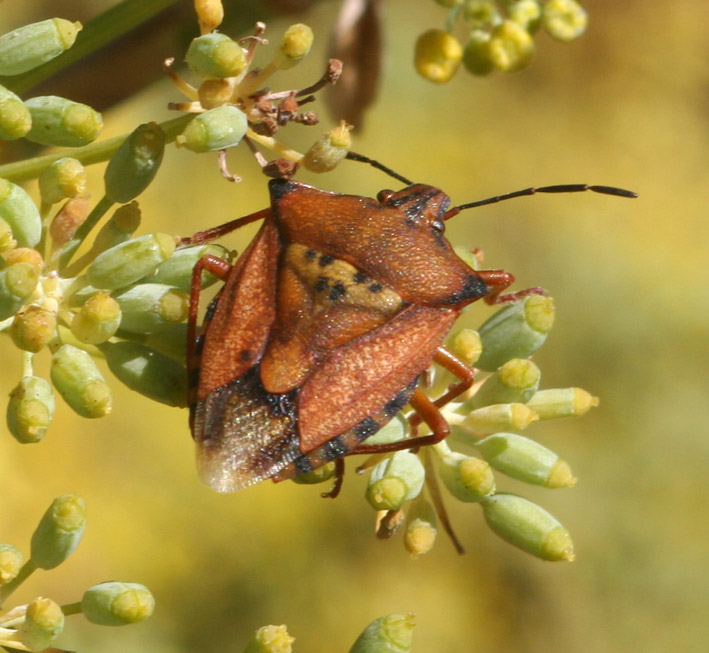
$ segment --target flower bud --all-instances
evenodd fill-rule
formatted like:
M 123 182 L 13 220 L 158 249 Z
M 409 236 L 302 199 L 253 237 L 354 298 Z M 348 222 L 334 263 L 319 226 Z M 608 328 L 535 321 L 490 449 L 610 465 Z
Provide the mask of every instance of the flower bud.
M 35 247 L 39 242 L 42 230 L 42 221 L 38 209 L 28 194 L 21 187 L 6 180 L 0 178 L 0 217 L 4 219 L 10 227 L 19 247 Z
M 53 162 L 44 169 L 38 178 L 41 199 L 42 203 L 48 205 L 54 204 L 66 199 L 85 195 L 87 190 L 87 180 L 85 168 L 81 162 L 71 157 L 64 157 Z
M 531 423 L 539 419 L 537 414 L 525 404 L 520 403 L 498 404 L 486 406 L 472 411 L 457 425 L 465 430 L 477 435 L 491 434 L 501 431 L 512 430 L 516 431 L 524 429 Z
M 82 597 L 81 608 L 87 620 L 98 625 L 119 626 L 141 622 L 150 617 L 153 613 L 155 601 L 148 588 L 141 584 L 112 581 L 101 583 L 87 590 Z
M 114 295 L 120 306 L 122 314 L 120 329 L 125 331 L 144 334 L 158 331 L 171 324 L 183 322 L 187 318 L 189 309 L 189 297 L 187 293 L 162 284 L 146 283 L 137 285 Z
M 508 13 L 510 20 L 518 24 L 532 34 L 537 31 L 541 24 L 542 16 L 542 6 L 538 0 L 518 0 L 509 4 Z
M 498 9 L 495 2 L 491 0 L 465 0 L 462 15 L 465 22 L 473 29 L 487 29 L 502 22 L 502 15 Z
M 551 488 L 572 487 L 576 482 L 567 463 L 559 458 L 557 454 L 531 439 L 512 433 L 498 433 L 487 437 L 477 442 L 476 447 L 493 468 L 511 477 L 531 484 L 540 485 Z
M 63 631 L 65 618 L 60 606 L 51 599 L 39 597 L 28 604 L 26 610 L 25 619 L 18 632 L 18 640 L 26 646 L 29 651 L 42 651 L 48 648 L 51 644 Z
M 39 271 L 31 263 L 19 262 L 0 269 L 0 320 L 4 320 L 14 314 L 30 297 L 33 293 L 39 280 Z
M 495 491 L 495 479 L 489 464 L 481 459 L 440 447 L 435 448 L 437 455 L 437 466 L 439 477 L 451 494 L 461 501 L 468 502 L 478 502 Z
M 553 561 L 563 560 L 570 561 L 574 559 L 573 545 L 568 531 L 550 514 L 535 504 L 521 497 L 511 494 L 499 493 L 491 496 L 482 503 L 484 516 L 491 529 L 498 535 L 510 543 L 542 559 Z
M 490 32 L 478 29 L 472 31 L 468 41 L 464 48 L 462 60 L 465 68 L 472 74 L 480 76 L 485 76 L 492 72 L 494 68 L 490 53 Z
M 558 40 L 567 42 L 579 37 L 586 29 L 588 21 L 588 14 L 579 3 L 574 0 L 550 0 L 544 3 L 542 13 L 542 22 L 549 35 Z
M 518 24 L 510 20 L 505 20 L 492 30 L 490 41 L 488 45 L 489 56 L 493 66 L 498 70 L 504 72 L 515 72 L 528 66 L 532 59 L 535 51 L 534 41 L 528 32 Z
M 171 257 L 175 250 L 175 239 L 167 234 L 150 234 L 126 241 L 99 254 L 88 267 L 86 274 L 89 284 L 97 288 L 112 290 L 125 287 L 139 280 L 153 272 L 159 264 Z
M 329 171 L 333 169 L 346 157 L 351 145 L 350 131 L 353 127 L 342 121 L 339 126 L 324 134 L 306 153 L 301 163 L 309 170 L 320 173 Z
M 415 624 L 415 617 L 412 612 L 407 615 L 393 614 L 378 618 L 369 625 L 360 635 L 348 653 L 408 653 L 413 645 L 413 631 Z
M 364 444 L 368 445 L 385 444 L 393 442 L 397 442 L 405 439 L 407 434 L 407 421 L 398 413 L 397 415 L 371 436 L 364 440 Z
M 248 122 L 245 114 L 238 108 L 232 105 L 222 105 L 195 116 L 176 139 L 176 144 L 198 153 L 226 149 L 238 145 L 248 129 Z
M 78 33 L 83 28 L 80 23 L 58 18 L 53 18 L 21 27 L 0 37 L 0 75 L 17 75 L 37 67 L 56 57 L 72 46 Z
M 10 329 L 10 334 L 13 341 L 18 348 L 34 353 L 41 351 L 52 339 L 56 332 L 56 311 L 34 304 L 26 307 L 16 314 Z
M 469 366 L 475 365 L 482 352 L 482 347 L 481 338 L 476 330 L 465 328 L 458 331 L 452 335 L 447 344 L 452 353 L 453 353 Z
M 35 249 L 28 247 L 18 247 L 2 255 L 6 266 L 14 265 L 18 263 L 26 263 L 32 266 L 40 273 L 45 265 L 41 254 Z
M 97 254 L 107 250 L 128 240 L 139 227 L 141 220 L 141 211 L 136 201 L 131 201 L 118 207 L 111 217 L 98 232 L 91 247 L 92 251 Z
M 228 250 L 220 245 L 208 244 L 177 249 L 171 257 L 159 265 L 155 273 L 147 278 L 151 283 L 164 284 L 187 292 L 191 290 L 192 275 L 194 267 L 201 258 L 206 255 L 211 255 L 221 259 L 227 260 L 231 258 Z M 203 270 L 201 288 L 207 287 L 217 281 L 217 278 L 207 271 Z
M 540 419 L 551 419 L 563 417 L 575 417 L 583 415 L 592 407 L 598 406 L 600 400 L 581 388 L 550 389 L 538 391 L 527 403 L 528 407 L 532 409 L 538 414 Z
M 83 146 L 95 140 L 103 129 L 102 115 L 89 106 L 57 96 L 39 96 L 25 100 L 25 105 L 29 108 L 32 119 L 32 127 L 25 137 L 31 141 L 44 145 L 75 147 Z
M 531 398 L 538 388 L 541 375 L 539 368 L 530 360 L 516 358 L 508 361 L 498 368 L 496 372 L 488 377 L 466 405 L 472 409 L 494 404 L 525 403 Z
M 189 46 L 185 57 L 185 61 L 192 71 L 201 77 L 208 78 L 221 78 L 234 77 L 240 75 L 248 65 L 244 49 L 236 42 L 224 34 L 216 32 L 212 32 L 193 39 Z
M 427 80 L 437 83 L 444 83 L 449 81 L 457 70 L 462 57 L 463 51 L 457 39 L 445 30 L 432 29 L 420 35 L 416 43 L 414 61 L 417 72 Z
M 194 4 L 200 27 L 200 34 L 206 34 L 217 28 L 223 20 L 224 12 L 221 0 L 195 0 Z
M 7 140 L 14 140 L 23 137 L 29 132 L 32 122 L 30 111 L 17 95 L 0 85 L 0 139 Z
M 511 358 L 527 358 L 542 346 L 553 324 L 555 314 L 553 301 L 551 297 L 540 295 L 530 295 L 520 301 L 507 305 L 489 318 L 478 330 L 482 341 L 483 351 L 475 366 L 487 371 L 493 371 Z
M 49 234 L 53 242 L 54 248 L 59 247 L 68 243 L 72 240 L 78 229 L 86 220 L 90 211 L 90 207 L 88 199 L 84 197 L 75 197 L 67 200 L 55 215 L 50 224 L 49 230 Z
M 55 568 L 71 555 L 78 545 L 83 535 L 86 524 L 86 508 L 84 500 L 77 495 L 65 494 L 56 498 L 45 513 L 40 521 L 31 538 L 31 560 L 37 568 L 48 569 Z
M 382 510 L 394 510 L 400 508 L 403 503 L 414 498 L 420 494 L 425 478 L 425 473 L 423 465 L 417 455 L 407 451 L 397 451 L 376 465 L 372 470 L 366 492 L 366 498 L 375 509 Z
M 183 364 L 186 359 L 187 329 L 187 324 L 183 322 L 178 324 L 170 324 L 164 328 L 147 335 L 144 342 L 149 347 Z
M 258 629 L 244 650 L 244 653 L 291 653 L 292 649 L 292 643 L 296 640 L 287 633 L 287 627 L 284 625 L 277 626 L 273 625 L 268 625 Z
M 91 356 L 85 351 L 74 346 L 64 344 L 53 354 L 50 373 L 52 382 L 69 406 L 79 415 L 88 418 L 97 418 L 107 415 L 112 409 L 112 399 L 111 390 L 104 380 Z
M 419 496 L 412 504 L 407 516 L 406 526 L 404 536 L 404 544 L 406 549 L 411 555 L 414 558 L 429 552 L 432 548 L 437 535 L 435 511 L 430 502 Z
M 305 485 L 318 484 L 329 480 L 335 476 L 335 463 L 331 461 L 326 464 L 311 471 L 294 477 L 292 480 L 296 483 Z
M 0 544 L 0 587 L 10 582 L 16 578 L 20 571 L 24 561 L 24 557 L 20 551 L 14 546 L 7 544 Z
M 25 376 L 10 394 L 7 410 L 7 421 L 8 429 L 19 443 L 36 443 L 42 440 L 46 433 L 55 411 L 55 400 L 51 385 L 47 380 L 36 376 Z
M 7 221 L 0 217 L 0 255 L 15 248 L 17 244 L 10 226 Z
M 197 91 L 198 99 L 199 103 L 203 109 L 208 110 L 227 104 L 232 101 L 234 96 L 236 87 L 235 78 L 227 78 L 225 79 L 207 79 L 201 83 Z
M 152 181 L 158 170 L 163 159 L 165 140 L 165 135 L 160 126 L 152 122 L 138 126 L 121 145 L 109 161 L 104 174 L 105 192 L 107 198 L 113 202 L 120 203 L 127 203 L 134 199 L 147 188 Z
M 98 292 L 87 300 L 75 315 L 70 326 L 72 334 L 82 343 L 91 344 L 99 344 L 105 342 L 115 334 L 121 322 L 121 310 L 117 301 L 106 292 Z
M 278 49 L 273 60 L 273 66 L 279 70 L 284 70 L 292 67 L 308 54 L 312 45 L 314 37 L 312 30 L 308 25 L 298 23 L 290 26 L 284 34 Z
M 122 382 L 133 390 L 156 401 L 175 407 L 185 407 L 187 403 L 187 373 L 184 365 L 167 356 L 156 351 L 145 345 L 130 341 L 106 343 L 101 347 L 111 372 Z

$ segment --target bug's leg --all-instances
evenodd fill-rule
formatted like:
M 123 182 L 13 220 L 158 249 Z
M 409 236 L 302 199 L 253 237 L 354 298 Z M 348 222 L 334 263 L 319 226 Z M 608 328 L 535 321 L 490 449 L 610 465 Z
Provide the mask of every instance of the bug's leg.
M 180 240 L 179 246 L 183 247 L 200 244 L 211 241 L 252 222 L 266 218 L 270 215 L 271 208 L 266 208 L 249 215 L 241 217 L 204 231 L 198 232 L 191 236 Z
M 489 304 L 495 304 L 512 302 L 529 295 L 536 294 L 546 294 L 542 288 L 535 287 L 526 289 L 512 293 L 502 294 L 515 280 L 513 275 L 503 270 L 480 270 L 476 273 L 491 290 L 484 298 L 485 302 Z
M 320 495 L 324 498 L 336 498 L 341 491 L 344 479 L 345 467 L 344 458 L 337 458 L 335 461 L 335 479 L 332 489 Z

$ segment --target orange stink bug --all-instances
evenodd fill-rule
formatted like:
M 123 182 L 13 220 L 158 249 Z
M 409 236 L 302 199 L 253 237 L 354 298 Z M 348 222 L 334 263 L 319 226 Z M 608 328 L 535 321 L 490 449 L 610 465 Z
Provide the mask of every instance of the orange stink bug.
M 473 384 L 473 370 L 440 345 L 464 306 L 481 298 L 490 303 L 510 301 L 540 289 L 503 294 L 515 278 L 504 270 L 474 270 L 458 257 L 444 235 L 445 222 L 464 209 L 533 193 L 591 191 L 628 197 L 636 194 L 607 186 L 567 185 L 532 188 L 451 208 L 448 195 L 433 187 L 414 183 L 392 174 L 409 185 L 400 191 L 381 190 L 376 199 L 327 192 L 296 181 L 275 178 L 269 182 L 271 207 L 185 239 L 184 244 L 202 243 L 253 221 L 264 220 L 259 232 L 233 266 L 208 254 L 194 268 L 188 328 L 188 366 L 190 377 L 190 419 L 202 481 L 219 492 L 235 491 L 265 479 L 284 480 L 335 461 L 338 478 L 330 496 L 338 494 L 345 455 L 386 452 L 436 443 L 451 431 L 438 410 Z M 407 404 L 413 408 L 412 424 L 426 422 L 432 434 L 389 444 L 369 445 L 363 443 Z M 460 379 L 434 402 L 416 387 L 420 376 L 433 360 Z M 201 274 L 205 269 L 224 281 L 224 286 L 210 305 L 197 337 L 197 316 Z M 359 155 L 350 155 L 389 172 L 388 168 Z

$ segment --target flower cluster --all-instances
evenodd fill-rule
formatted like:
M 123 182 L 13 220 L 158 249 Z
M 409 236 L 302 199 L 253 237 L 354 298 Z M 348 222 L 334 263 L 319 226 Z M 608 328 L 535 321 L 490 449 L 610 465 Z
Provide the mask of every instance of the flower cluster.
M 8 544 L 0 544 L 0 645 L 7 649 L 17 649 L 25 651 L 41 651 L 51 646 L 64 630 L 65 616 L 83 613 L 87 620 L 98 625 L 120 626 L 140 622 L 151 616 L 154 606 L 153 596 L 146 587 L 140 584 L 114 581 L 101 583 L 86 590 L 81 601 L 61 606 L 50 598 L 38 597 L 27 604 L 6 609 L 1 605 L 37 569 L 51 570 L 65 561 L 78 546 L 86 527 L 86 507 L 82 498 L 71 493 L 56 498 L 42 517 L 31 538 L 29 559 L 25 561 L 20 549 Z
M 444 83 L 450 80 L 461 64 L 470 74 L 483 76 L 495 71 L 511 73 L 529 66 L 535 50 L 534 35 L 542 27 L 552 37 L 561 41 L 570 41 L 580 36 L 585 30 L 587 23 L 587 13 L 576 0 L 436 0 L 437 3 L 449 9 L 445 29 L 431 29 L 420 35 L 415 47 L 415 66 L 421 76 L 433 82 Z M 452 33 L 457 23 L 463 23 L 467 36 L 464 46 Z

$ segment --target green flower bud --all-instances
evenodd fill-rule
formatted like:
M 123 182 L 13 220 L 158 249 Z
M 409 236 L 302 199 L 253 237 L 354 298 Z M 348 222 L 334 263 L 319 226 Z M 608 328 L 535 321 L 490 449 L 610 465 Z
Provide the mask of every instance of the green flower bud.
M 28 604 L 24 621 L 18 632 L 18 640 L 31 651 L 42 651 L 48 648 L 51 644 L 63 631 L 65 618 L 60 606 L 51 599 L 39 597 Z
M 49 228 L 49 234 L 53 242 L 54 248 L 60 247 L 68 243 L 72 240 L 78 229 L 86 220 L 90 211 L 89 200 L 85 197 L 75 197 L 66 201 L 53 218 Z
M 15 239 L 10 226 L 7 221 L 0 217 L 0 254 L 13 249 L 17 246 L 17 242 Z
M 404 544 L 406 549 L 411 555 L 414 558 L 429 552 L 432 548 L 436 538 L 437 533 L 435 512 L 432 504 L 420 495 L 412 504 L 407 516 L 406 527 L 404 535 Z
M 491 38 L 490 33 L 484 30 L 477 29 L 472 31 L 469 39 L 463 51 L 463 66 L 472 74 L 482 76 L 487 75 L 493 71 L 494 67 L 490 54 L 490 42 Z
M 176 144 L 198 153 L 226 149 L 238 145 L 248 129 L 248 122 L 245 114 L 239 109 L 232 105 L 223 105 L 199 114 L 189 122 L 182 133 L 176 137 Z
M 152 283 L 157 283 L 172 286 L 186 292 L 191 292 L 192 271 L 199 260 L 206 255 L 211 255 L 226 260 L 231 258 L 228 250 L 220 245 L 209 244 L 189 247 L 176 250 L 171 257 L 159 265 L 155 273 L 147 279 Z M 216 277 L 203 270 L 201 288 L 207 287 L 217 281 Z
M 87 300 L 81 307 L 79 311 L 74 317 L 71 324 L 71 332 L 80 342 L 88 344 L 97 344 L 105 342 L 115 334 L 121 322 L 121 310 L 118 302 L 106 292 L 98 292 Z
M 20 262 L 7 267 L 0 270 L 0 321 L 13 315 L 30 297 L 33 293 L 39 280 L 39 271 L 31 263 Z
M 544 343 L 554 321 L 555 312 L 552 297 L 540 295 L 531 295 L 519 301 L 507 305 L 489 318 L 479 329 L 483 349 L 482 354 L 476 363 L 476 367 L 488 371 L 493 371 L 507 361 L 514 358 L 527 358 L 539 349 Z
M 53 417 L 55 409 L 55 400 L 51 385 L 47 380 L 36 376 L 25 376 L 10 394 L 7 410 L 7 428 L 19 443 L 35 443 L 41 441 L 45 435 Z
M 43 204 L 51 205 L 66 199 L 85 195 L 87 191 L 87 180 L 85 168 L 81 162 L 74 158 L 64 157 L 53 162 L 44 169 L 38 178 L 41 199 Z
M 35 249 L 28 247 L 18 247 L 4 254 L 3 258 L 5 265 L 9 266 L 21 263 L 25 263 L 30 265 L 40 273 L 45 265 L 41 254 Z
M 551 488 L 572 487 L 576 482 L 567 463 L 559 458 L 557 454 L 531 439 L 513 433 L 498 433 L 487 437 L 477 442 L 476 447 L 493 468 L 511 477 L 531 484 L 540 485 Z
M 224 34 L 215 32 L 206 34 L 192 40 L 186 53 L 185 60 L 191 70 L 201 77 L 210 78 L 221 78 L 234 77 L 240 75 L 248 65 L 244 50 L 240 45 Z
M 0 37 L 0 75 L 17 75 L 37 67 L 56 57 L 72 46 L 78 33 L 83 28 L 80 23 L 58 18 L 53 18 L 21 27 Z
M 187 325 L 185 322 L 177 324 L 171 324 L 162 329 L 149 334 L 145 340 L 145 344 L 151 348 L 183 364 L 186 359 Z
M 535 504 L 521 497 L 511 494 L 499 493 L 487 498 L 482 504 L 484 516 L 491 529 L 498 535 L 510 543 L 542 559 L 553 561 L 565 560 L 571 562 L 574 558 L 573 545 L 568 531 L 550 514 Z
M 42 230 L 42 221 L 36 206 L 28 194 L 19 186 L 0 178 L 0 218 L 4 219 L 10 226 L 19 247 L 35 247 L 39 242 Z
M 542 6 L 538 0 L 517 0 L 508 6 L 508 15 L 510 19 L 525 29 L 531 34 L 537 31 L 541 24 L 542 14 Z
M 329 480 L 335 476 L 335 462 L 330 462 L 309 472 L 301 474 L 292 479 L 294 483 L 307 485 L 314 484 L 318 484 Z
M 120 203 L 127 203 L 134 199 L 147 188 L 152 181 L 158 170 L 163 159 L 165 140 L 165 134 L 157 123 L 151 122 L 139 126 L 132 132 L 115 153 L 109 161 L 104 176 L 106 197 L 113 202 Z
M 290 26 L 284 34 L 279 47 L 274 56 L 273 65 L 277 70 L 284 70 L 292 67 L 308 54 L 312 45 L 314 37 L 312 30 L 308 25 L 298 23 Z
M 139 227 L 141 220 L 141 211 L 136 201 L 132 201 L 127 204 L 122 205 L 118 207 L 111 217 L 103 226 L 96 235 L 92 247 L 92 251 L 97 254 L 107 250 L 128 240 Z
M 0 587 L 10 582 L 17 577 L 22 567 L 24 561 L 24 557 L 20 551 L 14 546 L 7 544 L 0 544 Z
M 489 464 L 481 459 L 450 450 L 444 447 L 436 446 L 438 466 L 438 473 L 441 480 L 451 494 L 461 501 L 468 502 L 478 502 L 495 491 L 495 479 Z
M 526 404 L 538 414 L 540 419 L 551 419 L 563 417 L 575 417 L 583 415 L 592 407 L 598 406 L 599 400 L 583 389 L 574 387 L 561 389 L 550 389 L 538 391 Z
M 296 640 L 287 633 L 287 627 L 284 625 L 277 626 L 273 625 L 268 625 L 258 629 L 244 650 L 244 653 L 291 653 L 292 649 L 292 643 Z
M 453 249 L 456 255 L 464 261 L 469 266 L 475 270 L 481 269 L 481 261 L 476 253 L 476 251 L 459 245 L 454 245 Z
M 511 403 L 509 404 L 496 404 L 487 406 L 474 410 L 458 422 L 458 426 L 465 430 L 477 435 L 484 435 L 509 430 L 521 430 L 525 428 L 531 423 L 539 419 L 537 414 L 525 404 L 519 403 Z
M 420 75 L 426 79 L 435 83 L 444 83 L 449 81 L 457 70 L 462 57 L 462 48 L 456 38 L 446 31 L 436 29 L 432 29 L 420 35 L 416 43 L 414 59 L 415 68 Z
M 494 68 L 502 72 L 515 72 L 528 66 L 532 59 L 535 51 L 534 41 L 528 32 L 518 24 L 510 20 L 505 20 L 493 29 L 488 47 L 490 59 Z
M 112 581 L 101 583 L 87 590 L 82 597 L 81 608 L 87 620 L 98 625 L 119 626 L 140 622 L 150 617 L 153 613 L 155 601 L 148 588 L 141 584 Z
M 351 145 L 350 131 L 352 127 L 343 121 L 340 125 L 323 135 L 306 153 L 301 163 L 309 170 L 320 173 L 329 171 L 333 169 L 346 157 Z
M 87 281 L 94 287 L 111 290 L 125 287 L 139 280 L 153 272 L 159 264 L 171 257 L 175 250 L 175 239 L 167 234 L 150 234 L 126 241 L 99 254 L 89 266 L 86 272 Z
M 487 378 L 470 400 L 465 406 L 473 409 L 494 404 L 525 403 L 533 396 L 538 387 L 541 376 L 539 368 L 530 360 L 516 358 L 508 361 L 498 368 L 496 372 Z
M 76 147 L 85 145 L 95 140 L 103 129 L 102 115 L 89 106 L 56 96 L 38 96 L 24 101 L 30 111 L 32 119 L 32 127 L 25 137 L 31 141 L 44 145 Z
M 482 352 L 482 345 L 480 336 L 476 330 L 466 328 L 458 331 L 448 340 L 448 346 L 454 354 L 469 366 L 475 365 Z
M 16 314 L 10 329 L 10 334 L 13 341 L 18 348 L 34 353 L 41 351 L 52 339 L 56 332 L 56 311 L 34 304 L 26 307 Z
M 185 407 L 187 403 L 187 373 L 184 365 L 167 356 L 156 351 L 145 345 L 129 341 L 106 343 L 101 347 L 111 372 L 122 382 L 133 390 L 156 401 L 175 407 Z
M 367 445 L 385 444 L 393 442 L 397 442 L 405 439 L 407 435 L 407 422 L 399 413 L 378 431 L 363 442 Z
M 397 510 L 405 502 L 414 498 L 420 494 L 425 478 L 425 471 L 423 465 L 417 455 L 407 451 L 397 451 L 376 465 L 372 470 L 366 492 L 366 497 L 372 507 L 379 510 Z
M 64 344 L 54 354 L 52 358 L 50 375 L 53 384 L 69 406 L 82 417 L 97 418 L 107 415 L 112 409 L 112 396 L 109 388 L 90 355 L 85 351 L 74 346 Z
M 51 569 L 56 567 L 69 557 L 77 547 L 83 535 L 86 524 L 86 508 L 84 500 L 79 496 L 71 494 L 65 494 L 56 498 L 45 513 L 40 521 L 31 538 L 31 561 L 37 567 L 43 569 Z
M 187 293 L 162 284 L 147 283 L 134 286 L 126 290 L 114 295 L 120 306 L 122 314 L 120 329 L 124 331 L 143 334 L 158 331 L 171 324 L 183 322 L 187 318 L 189 309 L 189 297 Z
M 495 2 L 490 0 L 466 0 L 463 8 L 462 15 L 465 22 L 473 29 L 487 29 L 502 22 L 502 15 L 498 9 Z
M 0 139 L 9 140 L 14 140 L 23 137 L 29 132 L 32 122 L 31 115 L 29 110 L 19 97 L 4 87 L 0 85 Z
M 544 3 L 542 19 L 544 27 L 553 38 L 567 42 L 579 37 L 586 29 L 588 21 L 588 14 L 579 3 L 574 0 L 550 0 Z
M 413 613 L 406 615 L 393 614 L 381 617 L 372 622 L 359 636 L 348 653 L 408 653 L 413 645 L 413 631 L 415 624 L 415 617 Z

